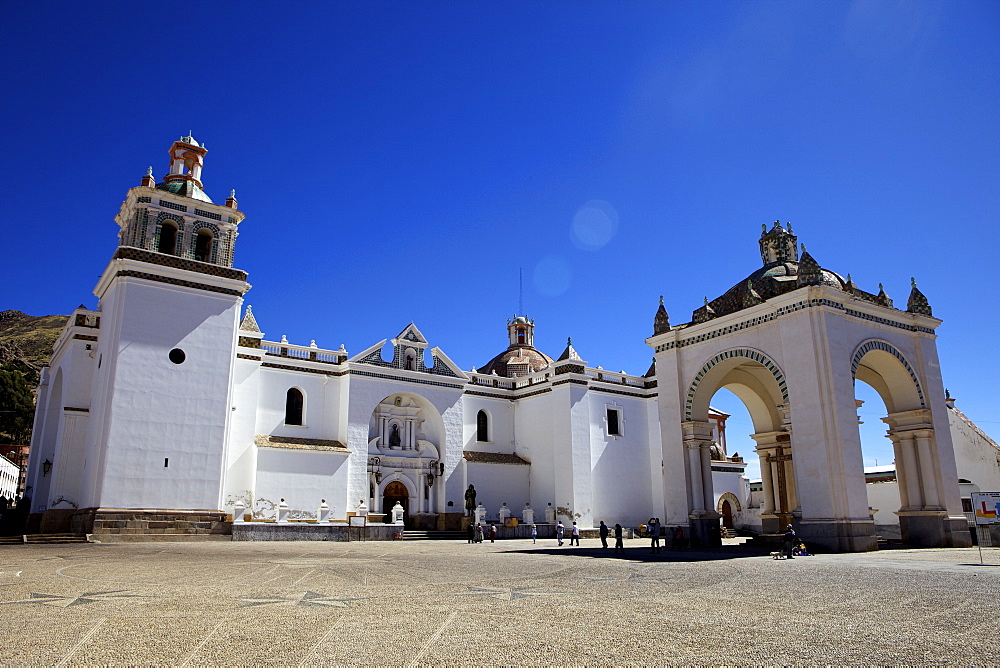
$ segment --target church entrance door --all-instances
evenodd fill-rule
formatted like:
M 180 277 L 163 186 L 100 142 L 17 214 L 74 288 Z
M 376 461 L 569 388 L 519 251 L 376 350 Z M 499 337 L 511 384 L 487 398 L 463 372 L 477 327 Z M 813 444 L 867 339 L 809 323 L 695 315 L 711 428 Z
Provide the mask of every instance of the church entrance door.
M 721 509 L 722 517 L 722 523 L 725 528 L 730 529 L 734 529 L 734 526 L 732 516 L 732 507 L 728 500 L 723 500 Z
M 383 492 L 383 499 L 382 512 L 386 514 L 384 520 L 387 524 L 392 522 L 392 509 L 397 502 L 404 508 L 404 526 L 408 524 L 408 512 L 409 496 L 408 491 L 404 484 L 396 481 L 387 484 Z

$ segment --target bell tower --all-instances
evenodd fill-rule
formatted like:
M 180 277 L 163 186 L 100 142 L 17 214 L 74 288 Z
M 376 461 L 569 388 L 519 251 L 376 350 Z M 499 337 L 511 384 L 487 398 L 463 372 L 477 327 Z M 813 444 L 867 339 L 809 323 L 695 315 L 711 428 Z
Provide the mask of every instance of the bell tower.
M 119 245 L 95 289 L 101 315 L 93 385 L 85 476 L 91 497 L 84 502 L 98 508 L 178 509 L 182 508 L 221 509 L 224 484 L 225 450 L 231 423 L 233 384 L 231 373 L 244 294 L 249 290 L 246 273 L 233 267 L 235 239 L 244 214 L 238 210 L 234 192 L 220 206 L 203 191 L 202 170 L 207 149 L 189 134 L 172 143 L 168 172 L 158 184 L 150 170 L 137 187 L 130 189 L 115 219 L 119 227 Z
M 119 226 L 119 246 L 132 248 L 225 267 L 232 267 L 238 226 L 245 216 L 238 210 L 234 190 L 222 205 L 214 204 L 204 190 L 201 178 L 206 148 L 189 135 L 174 142 L 171 148 L 168 172 L 160 183 L 156 183 L 151 167 L 141 181 L 139 187 L 131 189 L 116 219 Z
M 507 324 L 510 346 L 520 346 L 533 347 L 533 339 L 534 321 L 525 316 L 515 316 L 511 319 L 509 319 Z

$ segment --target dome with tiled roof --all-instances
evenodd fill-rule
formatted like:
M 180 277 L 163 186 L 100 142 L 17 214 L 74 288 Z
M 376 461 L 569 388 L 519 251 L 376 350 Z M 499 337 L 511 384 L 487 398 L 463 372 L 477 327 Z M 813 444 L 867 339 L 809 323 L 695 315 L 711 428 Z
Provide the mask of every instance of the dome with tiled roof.
M 533 337 L 534 321 L 526 316 L 515 316 L 507 322 L 510 345 L 506 350 L 497 355 L 479 369 L 478 373 L 493 374 L 504 377 L 520 377 L 544 369 L 555 361 L 551 357 L 533 348 Z
M 785 228 L 777 220 L 769 232 L 764 225 L 760 241 L 761 256 L 764 265 L 739 282 L 718 298 L 708 301 L 693 313 L 693 322 L 700 322 L 747 308 L 804 285 L 825 285 L 849 292 L 854 292 L 845 280 L 836 273 L 822 268 L 802 246 L 801 257 L 790 224 Z
M 179 195 L 206 202 L 211 203 L 212 201 L 206 193 L 196 184 L 190 180 L 174 180 L 156 184 L 156 189 L 170 192 Z

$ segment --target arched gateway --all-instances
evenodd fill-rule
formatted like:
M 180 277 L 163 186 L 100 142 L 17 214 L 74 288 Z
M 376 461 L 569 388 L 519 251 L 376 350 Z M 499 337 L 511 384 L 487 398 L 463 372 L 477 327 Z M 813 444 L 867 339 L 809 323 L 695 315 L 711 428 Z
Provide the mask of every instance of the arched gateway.
M 960 503 L 955 465 L 933 332 L 939 323 L 914 282 L 905 312 L 897 309 L 881 287 L 877 294 L 868 293 L 820 265 L 803 249 L 801 256 L 793 232 L 777 223 L 759 239 L 763 266 L 714 301 L 706 300 L 687 324 L 671 326 L 662 303 L 654 321 L 654 336 L 646 341 L 655 351 L 667 523 L 688 523 L 694 540 L 718 545 L 719 514 L 712 485 L 709 401 L 720 388 L 730 389 L 746 406 L 752 419 L 763 488 L 762 526 L 765 532 L 779 532 L 790 522 L 804 539 L 831 549 L 857 551 L 876 549 L 875 527 L 868 510 L 854 390 L 855 377 L 873 386 L 885 402 L 901 491 L 900 524 L 904 541 L 924 546 L 968 545 L 970 540 Z

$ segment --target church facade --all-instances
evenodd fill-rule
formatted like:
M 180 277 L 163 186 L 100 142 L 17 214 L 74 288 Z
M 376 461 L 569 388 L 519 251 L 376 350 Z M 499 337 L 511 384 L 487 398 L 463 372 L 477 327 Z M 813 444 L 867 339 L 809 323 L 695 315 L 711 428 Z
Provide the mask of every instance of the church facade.
M 280 505 L 292 519 L 314 519 L 322 503 L 341 521 L 364 503 L 375 515 L 402 506 L 408 527 L 457 528 L 466 520 L 465 497 L 470 484 L 492 516 L 504 508 L 518 518 L 530 507 L 537 523 L 554 517 L 592 527 L 601 520 L 633 526 L 655 516 L 705 544 L 717 544 L 720 519 L 748 497 L 743 458 L 725 449 L 725 415 L 710 408 L 711 395 L 724 386 L 745 401 L 753 420 L 764 485 L 763 529 L 774 532 L 793 522 L 806 539 L 839 550 L 875 549 L 874 525 L 868 512 L 853 387 L 855 378 L 873 385 L 885 399 L 901 482 L 900 522 L 904 538 L 925 545 L 967 545 L 933 333 L 938 324 L 915 284 L 905 311 L 896 309 L 884 293 L 868 294 L 799 251 L 792 231 L 777 224 L 759 238 L 763 266 L 722 296 L 693 312 L 691 322 L 672 326 L 661 303 L 648 344 L 656 357 L 644 376 L 609 372 L 582 359 L 570 342 L 556 359 L 534 348 L 534 320 L 516 314 L 506 325 L 506 348 L 478 369 L 462 370 L 411 323 L 396 335 L 355 354 L 267 338 L 245 301 L 248 274 L 233 266 L 236 235 L 244 217 L 233 194 L 220 206 L 202 190 L 201 172 L 206 149 L 191 137 L 183 137 L 170 148 L 170 170 L 159 184 L 150 173 L 128 193 L 117 217 L 119 246 L 96 286 L 97 310 L 77 309 L 69 319 L 41 381 L 29 474 L 33 512 L 70 514 L 86 530 L 123 511 L 168 519 L 182 513 L 229 513 L 244 507 L 256 518 L 274 518 Z

